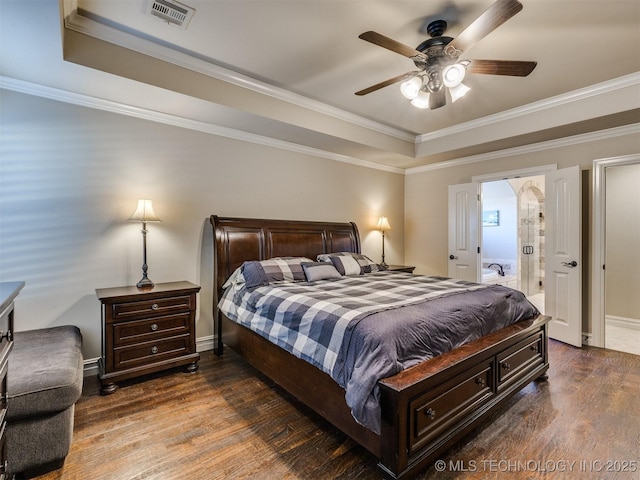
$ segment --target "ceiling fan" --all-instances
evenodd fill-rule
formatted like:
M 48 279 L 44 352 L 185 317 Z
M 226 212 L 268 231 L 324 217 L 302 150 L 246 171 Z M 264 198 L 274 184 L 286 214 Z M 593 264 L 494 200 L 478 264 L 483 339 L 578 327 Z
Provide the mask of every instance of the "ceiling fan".
M 496 60 L 458 60 L 462 53 L 519 12 L 524 6 L 517 0 L 498 0 L 455 38 L 443 36 L 448 24 L 443 20 L 436 20 L 430 23 L 427 28 L 430 38 L 418 45 L 415 49 L 373 31 L 368 31 L 360 35 L 359 38 L 412 59 L 418 69 L 392 78 L 356 92 L 358 96 L 366 95 L 382 88 L 402 81 L 401 91 L 405 97 L 409 98 L 415 107 L 435 109 L 444 106 L 447 100 L 447 89 L 453 102 L 470 90 L 462 82 L 466 73 L 514 76 L 528 76 L 536 66 L 538 62 L 528 61 Z

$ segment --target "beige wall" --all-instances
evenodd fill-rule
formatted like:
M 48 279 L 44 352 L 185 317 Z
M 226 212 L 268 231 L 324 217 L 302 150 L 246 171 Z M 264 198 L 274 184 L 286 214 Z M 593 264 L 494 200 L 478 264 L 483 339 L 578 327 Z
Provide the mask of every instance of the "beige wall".
M 640 322 L 640 164 L 610 167 L 606 169 L 606 207 L 605 274 L 605 312 L 607 316 L 622 317 L 626 319 L 634 319 Z
M 447 231 L 447 200 L 448 185 L 471 182 L 473 176 L 503 172 L 552 164 L 557 164 L 559 169 L 579 164 L 583 172 L 582 179 L 583 201 L 583 332 L 591 332 L 590 295 L 591 282 L 590 277 L 591 250 L 589 244 L 592 213 L 591 186 L 591 178 L 592 160 L 640 152 L 640 135 L 636 134 L 566 146 L 476 163 L 455 166 L 406 175 L 405 180 L 405 263 L 417 266 L 416 273 L 446 275 L 448 266 Z
M 357 222 L 364 252 L 379 261 L 382 237 L 374 228 L 378 215 L 388 215 L 392 229 L 387 235 L 386 252 L 388 263 L 402 263 L 404 243 L 404 175 L 357 166 L 72 105 L 0 89 L 0 281 L 26 280 L 26 286 L 16 302 L 16 331 L 66 324 L 77 324 L 83 331 L 85 360 L 100 356 L 100 306 L 95 294 L 95 288 L 135 284 L 141 275 L 142 251 L 140 225 L 127 222 L 139 198 L 151 198 L 162 223 L 149 224 L 148 249 L 149 277 L 156 282 L 187 280 L 203 285 L 196 334 L 201 339 L 212 335 L 211 306 L 211 232 L 208 217 L 212 215 Z

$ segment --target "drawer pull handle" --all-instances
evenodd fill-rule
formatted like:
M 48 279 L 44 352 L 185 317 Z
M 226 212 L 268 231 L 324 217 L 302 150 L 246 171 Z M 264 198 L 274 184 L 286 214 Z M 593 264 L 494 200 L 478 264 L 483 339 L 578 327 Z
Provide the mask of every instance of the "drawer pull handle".
M 151 325 L 151 330 L 153 331 L 157 331 L 158 329 L 158 325 L 154 323 L 154 324 Z
M 159 309 L 159 305 L 156 303 L 155 303 L 151 305 L 151 309 L 154 310 L 154 311 Z
M 538 346 L 536 345 L 532 345 L 530 348 L 533 352 L 538 353 Z
M 5 331 L 7 332 L 0 331 L 0 344 L 5 339 L 10 342 L 11 341 L 13 340 L 13 335 L 11 330 Z
M 486 383 L 484 378 L 480 377 L 478 377 L 477 379 L 476 377 L 476 382 L 479 386 L 484 387 Z
M 502 364 L 502 368 L 506 370 L 508 370 L 512 367 L 511 366 L 509 363 L 505 362 Z
M 431 408 L 430 408 L 425 411 L 425 415 L 429 417 L 430 419 L 434 419 L 436 414 L 436 411 Z
M 157 346 L 153 346 L 151 350 L 152 354 L 154 354 L 158 353 L 158 348 Z

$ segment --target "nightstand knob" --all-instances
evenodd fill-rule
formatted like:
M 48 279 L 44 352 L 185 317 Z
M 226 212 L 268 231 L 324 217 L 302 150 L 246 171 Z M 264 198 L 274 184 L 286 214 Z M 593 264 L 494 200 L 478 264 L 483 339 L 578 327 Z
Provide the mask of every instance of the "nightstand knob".
M 158 325 L 154 323 L 154 324 L 151 325 L 151 330 L 153 331 L 157 331 L 158 329 Z
M 156 354 L 158 352 L 158 348 L 157 346 L 153 346 L 151 350 L 152 354 Z
M 434 419 L 436 414 L 436 412 L 434 409 L 430 408 L 425 411 L 425 415 L 429 417 L 430 419 Z
M 0 331 L 0 344 L 6 337 L 7 341 L 12 341 L 13 339 L 12 331 L 10 330 L 9 330 L 6 332 Z
M 159 308 L 158 304 L 156 303 L 155 303 L 151 305 L 152 310 L 158 310 Z

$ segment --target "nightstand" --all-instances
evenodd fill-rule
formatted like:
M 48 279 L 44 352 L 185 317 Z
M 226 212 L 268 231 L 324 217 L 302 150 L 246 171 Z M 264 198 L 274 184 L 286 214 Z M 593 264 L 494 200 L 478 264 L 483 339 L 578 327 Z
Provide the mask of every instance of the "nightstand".
M 388 265 L 387 268 L 388 271 L 398 272 L 413 273 L 416 267 L 414 266 L 394 265 Z
M 117 382 L 179 366 L 185 366 L 186 372 L 196 372 L 200 355 L 196 352 L 195 335 L 196 294 L 200 291 L 200 286 L 185 281 L 155 284 L 152 288 L 140 288 L 132 286 L 96 289 L 96 293 L 102 305 L 102 356 L 99 362 L 99 379 L 101 383 L 101 395 L 111 394 L 117 390 Z

